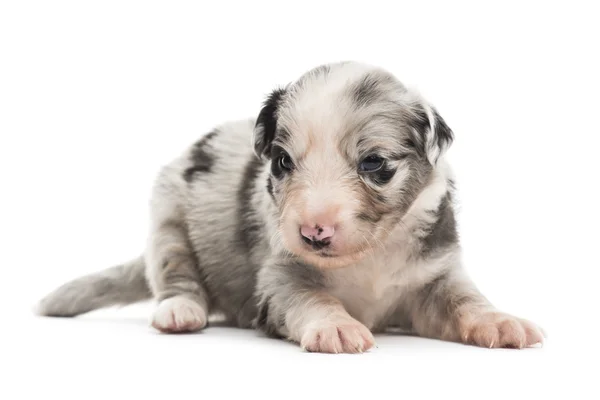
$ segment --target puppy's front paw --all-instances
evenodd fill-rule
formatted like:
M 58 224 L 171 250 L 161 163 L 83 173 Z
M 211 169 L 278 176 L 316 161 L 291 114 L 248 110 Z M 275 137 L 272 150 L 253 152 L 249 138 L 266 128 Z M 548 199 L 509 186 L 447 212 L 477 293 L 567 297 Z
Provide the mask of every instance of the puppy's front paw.
M 318 321 L 312 324 L 303 335 L 300 343 L 303 349 L 311 352 L 334 353 L 361 353 L 370 349 L 374 344 L 374 339 L 372 333 L 361 323 L 348 316 L 347 318 L 329 319 Z
M 469 322 L 463 325 L 461 337 L 465 343 L 472 344 L 483 347 L 494 348 L 522 348 L 531 346 L 543 342 L 544 335 L 542 329 L 530 322 L 501 312 L 487 312 L 479 315 L 470 315 L 468 319 Z
M 169 333 L 176 333 L 197 331 L 205 327 L 207 322 L 207 315 L 203 307 L 193 300 L 183 296 L 177 296 L 161 301 L 156 310 L 153 317 L 152 326 L 162 332 Z

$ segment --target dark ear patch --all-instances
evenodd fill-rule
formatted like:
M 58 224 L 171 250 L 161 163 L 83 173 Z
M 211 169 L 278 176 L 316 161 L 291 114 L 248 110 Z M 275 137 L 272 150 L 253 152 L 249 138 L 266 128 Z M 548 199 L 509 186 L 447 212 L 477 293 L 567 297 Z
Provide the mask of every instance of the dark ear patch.
M 419 156 L 426 158 L 426 137 L 427 133 L 430 128 L 430 122 L 428 117 L 424 109 L 419 105 L 412 110 L 412 114 L 408 121 L 409 126 L 413 144 Z
M 427 158 L 433 166 L 439 158 L 451 144 L 454 138 L 453 133 L 444 120 L 439 114 L 435 108 L 431 107 L 432 121 L 425 110 L 424 106 L 418 105 L 412 111 L 408 124 L 411 131 L 413 141 L 419 155 Z
M 269 158 L 271 151 L 271 144 L 275 136 L 277 126 L 276 115 L 279 106 L 286 91 L 285 89 L 279 88 L 272 92 L 265 101 L 257 119 L 254 131 L 254 147 L 255 153 L 259 156 Z
M 437 146 L 441 149 L 446 149 L 450 146 L 454 139 L 454 135 L 452 131 L 441 116 L 439 114 L 435 108 L 431 108 L 435 119 L 435 138 L 437 142 Z

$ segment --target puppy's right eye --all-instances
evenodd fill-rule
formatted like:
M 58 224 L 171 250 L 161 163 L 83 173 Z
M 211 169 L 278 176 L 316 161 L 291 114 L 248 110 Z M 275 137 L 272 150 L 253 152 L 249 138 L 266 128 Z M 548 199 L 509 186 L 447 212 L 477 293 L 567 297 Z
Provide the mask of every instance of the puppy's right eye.
M 281 169 L 288 172 L 292 170 L 293 168 L 293 164 L 289 155 L 285 153 L 284 153 L 279 156 L 279 157 L 277 161 L 278 164 Z
M 290 173 L 294 168 L 294 164 L 291 158 L 287 152 L 280 148 L 273 149 L 273 156 L 271 164 L 271 172 L 274 177 L 278 179 L 282 178 L 286 174 Z

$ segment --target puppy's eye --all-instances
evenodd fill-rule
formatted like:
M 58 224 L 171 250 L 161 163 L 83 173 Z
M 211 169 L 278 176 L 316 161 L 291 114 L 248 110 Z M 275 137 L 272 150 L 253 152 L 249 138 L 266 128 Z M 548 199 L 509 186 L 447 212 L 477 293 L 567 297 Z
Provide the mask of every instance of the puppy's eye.
M 279 156 L 279 157 L 277 161 L 278 164 L 281 169 L 288 172 L 292 170 L 294 166 L 289 155 L 285 153 L 284 153 Z
M 359 165 L 359 171 L 364 172 L 375 172 L 379 170 L 383 167 L 385 161 L 383 158 L 376 155 L 368 155 Z

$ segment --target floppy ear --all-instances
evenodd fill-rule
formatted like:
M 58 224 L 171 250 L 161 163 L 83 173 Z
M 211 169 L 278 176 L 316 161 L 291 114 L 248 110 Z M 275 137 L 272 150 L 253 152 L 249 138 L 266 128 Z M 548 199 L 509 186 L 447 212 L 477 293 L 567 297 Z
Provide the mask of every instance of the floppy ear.
M 411 113 L 409 124 L 414 136 L 414 140 L 420 153 L 427 158 L 431 165 L 435 165 L 443 155 L 453 142 L 454 136 L 452 131 L 434 107 L 420 104 L 415 106 Z
M 261 158 L 263 157 L 270 158 L 271 144 L 275 136 L 277 124 L 277 113 L 279 106 L 286 91 L 285 89 L 279 88 L 276 89 L 267 97 L 259 114 L 254 129 L 253 136 L 254 150 L 256 155 Z

